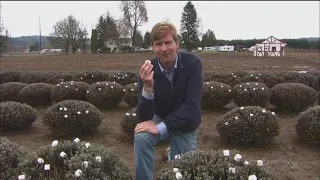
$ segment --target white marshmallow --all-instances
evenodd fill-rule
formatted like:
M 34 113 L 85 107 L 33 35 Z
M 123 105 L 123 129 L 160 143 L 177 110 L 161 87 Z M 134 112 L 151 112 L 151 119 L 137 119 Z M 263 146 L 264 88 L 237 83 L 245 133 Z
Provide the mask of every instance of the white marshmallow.
M 242 158 L 243 157 L 239 154 L 237 154 L 234 156 L 234 160 L 237 162 L 241 162 L 240 161 Z
M 51 146 L 54 147 L 58 145 L 58 141 L 56 140 L 53 141 Z
M 230 156 L 230 151 L 228 150 L 223 150 L 224 157 L 225 156 L 227 156 L 225 157 Z
M 82 175 L 82 172 L 79 168 L 75 173 L 76 176 L 78 177 Z
M 250 175 L 248 178 L 248 180 L 257 180 L 257 179 L 256 175 Z
M 257 160 L 257 165 L 261 167 L 262 165 L 263 167 L 263 161 L 261 160 Z
M 177 180 L 181 180 L 182 178 L 182 174 L 179 172 L 176 173 L 176 178 Z
M 25 180 L 26 178 L 24 174 L 23 175 L 19 175 L 18 178 L 18 180 Z

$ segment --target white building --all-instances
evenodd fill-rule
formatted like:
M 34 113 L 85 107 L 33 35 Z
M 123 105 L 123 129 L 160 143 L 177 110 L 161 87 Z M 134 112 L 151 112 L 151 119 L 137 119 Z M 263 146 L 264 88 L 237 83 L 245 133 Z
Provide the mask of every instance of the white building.
M 105 41 L 105 46 L 110 48 L 112 52 L 114 49 L 116 52 L 120 50 L 120 48 L 125 46 L 130 47 L 132 47 L 132 42 L 131 38 L 120 38 L 118 41 L 118 42 L 114 40 L 109 39 L 108 41 Z
M 258 56 L 263 57 L 261 56 L 275 57 L 284 56 L 285 54 L 285 46 L 288 44 L 282 42 L 276 38 L 272 36 L 270 36 L 270 37 L 261 43 L 258 43 L 256 44 L 253 52 L 254 52 L 253 56 Z

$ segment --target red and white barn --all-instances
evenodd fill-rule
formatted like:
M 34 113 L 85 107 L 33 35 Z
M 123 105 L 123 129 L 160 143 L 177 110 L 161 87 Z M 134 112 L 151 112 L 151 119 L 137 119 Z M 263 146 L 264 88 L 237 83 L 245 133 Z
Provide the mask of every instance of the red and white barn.
M 270 36 L 270 37 L 261 43 L 257 43 L 255 46 L 254 51 L 254 56 L 258 56 L 263 57 L 263 56 L 274 57 L 284 56 L 285 54 L 285 46 L 288 44 L 283 42 L 272 36 Z

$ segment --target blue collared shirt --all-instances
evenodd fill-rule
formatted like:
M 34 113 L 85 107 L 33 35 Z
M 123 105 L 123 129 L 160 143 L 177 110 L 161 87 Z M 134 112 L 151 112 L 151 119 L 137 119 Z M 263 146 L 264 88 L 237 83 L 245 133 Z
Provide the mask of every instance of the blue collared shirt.
M 178 58 L 178 54 L 177 54 L 174 67 L 170 70 L 166 70 L 160 63 L 158 58 L 158 64 L 160 68 L 162 73 L 166 76 L 171 83 L 173 83 L 172 81 L 174 74 L 175 70 L 177 67 Z M 161 136 L 165 135 L 167 132 L 167 128 L 163 121 L 162 123 L 157 124 L 157 127 L 159 131 Z M 142 95 L 142 96 L 149 100 L 153 100 L 154 98 L 154 92 L 150 93 L 147 93 L 143 88 Z

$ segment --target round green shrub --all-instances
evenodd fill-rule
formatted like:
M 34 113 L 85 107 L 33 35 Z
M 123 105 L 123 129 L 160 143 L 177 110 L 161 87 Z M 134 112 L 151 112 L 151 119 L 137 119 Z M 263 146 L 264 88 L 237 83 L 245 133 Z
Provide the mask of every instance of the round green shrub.
M 20 174 L 24 174 L 26 176 L 26 180 L 54 179 L 58 179 L 65 180 L 66 178 L 66 174 L 69 169 L 68 164 L 68 159 L 70 159 L 78 153 L 86 149 L 85 142 L 77 142 L 79 143 L 64 140 L 62 141 L 54 140 L 51 145 L 42 146 L 33 153 L 28 156 L 19 166 Z M 47 169 L 47 165 L 49 165 L 49 169 Z
M 270 103 L 274 105 L 281 110 L 285 110 L 297 112 L 300 112 L 315 104 L 316 103 L 316 99 L 317 91 L 316 91 L 312 88 L 304 84 L 298 83 L 282 83 L 276 85 L 272 88 L 270 89 L 271 93 L 270 99 Z
M 20 90 L 19 95 L 21 99 L 21 102 L 28 104 L 32 106 L 46 106 L 51 104 L 52 103 L 51 94 L 52 90 L 54 87 L 53 85 L 45 83 L 33 83 L 27 85 Z
M 228 104 L 232 99 L 232 90 L 231 86 L 228 85 L 220 82 L 210 81 L 208 82 L 204 82 L 203 85 L 202 96 L 201 107 L 204 109 L 208 109 L 221 108 Z
M 21 71 L 16 71 L 10 70 L 12 71 L 0 71 L 0 84 L 1 84 L 9 82 L 20 82 L 20 80 L 22 73 Z
M 320 143 L 320 105 L 312 107 L 311 107 L 304 111 L 299 114 L 296 121 L 296 132 L 298 137 L 303 140 L 311 144 L 319 145 Z
M 74 76 L 77 74 L 73 72 L 60 72 L 56 74 L 53 77 L 48 80 L 48 83 L 55 85 L 59 83 L 64 82 L 72 81 Z
M 118 83 L 108 82 L 98 82 L 93 84 L 89 87 L 87 91 L 86 100 L 95 106 L 100 109 L 111 109 L 117 107 L 118 104 L 123 100 L 124 94 L 124 87 Z
M 300 72 L 284 72 L 280 74 L 280 79 L 281 77 L 283 79 L 283 83 L 299 83 L 304 84 L 315 89 L 317 89 L 319 88 L 319 84 L 316 76 L 313 75 L 302 71 Z
M 214 81 L 223 83 L 231 86 L 232 87 L 237 84 L 241 83 L 242 79 L 241 77 L 233 72 L 229 73 L 231 72 L 225 73 L 227 72 L 213 72 L 211 78 L 210 82 L 211 81 Z
M 274 179 L 274 174 L 269 171 L 263 165 L 263 161 L 259 160 L 255 161 L 251 160 L 245 160 L 245 157 L 236 150 L 196 150 L 198 151 L 193 151 L 183 154 L 178 158 L 169 162 L 162 167 L 157 174 L 156 180 L 170 180 L 183 179 L 194 180 L 198 179 L 205 180 L 220 179 L 218 180 L 236 179 L 247 180 L 249 176 L 256 176 L 257 179 Z
M 216 125 L 219 134 L 222 139 L 233 144 L 241 144 L 245 145 L 258 144 L 258 145 L 262 144 L 266 144 L 272 141 L 274 137 L 279 135 L 279 126 L 278 122 L 279 120 L 275 113 L 263 108 L 258 107 L 254 106 L 247 106 L 245 107 L 235 108 L 223 115 Z
M 75 82 L 71 81 L 69 82 L 62 82 L 53 87 L 51 94 L 51 96 L 53 103 L 54 103 L 66 100 L 80 100 L 85 101 L 87 91 L 90 85 L 88 83 L 82 82 Z
M 101 145 L 95 144 L 91 144 L 90 147 L 78 153 L 72 158 L 68 160 L 69 168 L 68 172 L 66 174 L 67 179 L 74 180 L 79 180 L 77 179 L 84 180 L 104 179 L 125 180 L 132 180 L 133 176 L 128 166 L 124 164 L 123 160 L 117 155 L 105 147 Z
M 27 85 L 27 84 L 19 82 L 8 82 L 0 85 L 0 102 L 11 101 L 21 102 L 20 101 L 19 93 L 21 89 Z
M 37 112 L 35 109 L 28 105 L 19 103 L 20 102 L 6 101 L 8 102 L 4 102 L 0 103 L 0 132 L 5 131 L 17 129 L 22 129 L 30 127 L 36 120 L 37 118 Z
M 315 76 L 317 79 L 318 85 L 318 89 L 316 90 L 320 90 L 320 71 L 314 71 L 316 70 L 307 72 L 308 73 Z
M 19 172 L 18 166 L 25 158 L 27 154 L 25 152 L 21 146 L 8 140 L 6 137 L 0 137 L 0 179 L 5 180 L 17 179 Z
M 102 122 L 102 113 L 93 105 L 89 103 L 84 101 L 74 100 L 66 100 L 55 104 L 49 107 L 43 115 L 42 119 L 45 125 L 46 125 L 50 128 L 52 132 L 58 135 L 72 135 L 77 136 L 83 133 L 89 133 L 97 131 Z
M 125 103 L 126 103 L 130 106 L 133 107 L 137 106 L 138 102 L 138 83 L 133 83 L 131 84 L 127 84 L 124 88 L 125 90 L 124 99 L 123 99 Z
M 121 84 L 123 86 L 124 86 L 131 83 L 132 78 L 136 77 L 135 76 L 135 74 L 130 72 L 120 72 L 112 74 L 111 73 L 109 80 L 111 82 L 113 82 Z
M 49 79 L 50 79 L 55 76 L 53 74 L 48 72 L 44 72 L 30 71 L 31 72 L 26 72 L 22 74 L 21 78 L 21 82 L 29 84 L 36 83 L 49 83 Z
M 109 74 L 107 72 L 101 71 L 87 71 L 85 72 L 77 73 L 73 76 L 73 80 L 76 81 L 80 81 L 85 82 L 89 84 L 92 84 L 98 82 L 104 81 L 108 81 L 109 77 Z
M 246 83 L 241 83 L 234 86 L 233 89 L 233 98 L 235 103 L 239 106 L 257 106 L 266 107 L 270 97 L 270 93 L 269 89 L 265 84 L 257 82 L 244 82 Z
M 278 75 L 277 77 L 277 72 L 269 71 L 263 71 L 259 72 L 252 72 L 248 73 L 243 77 L 242 82 L 259 82 L 265 84 L 268 88 L 272 88 L 275 85 L 283 82 L 283 81 Z
M 62 141 L 54 140 L 51 145 L 41 147 L 20 164 L 19 169 L 26 176 L 26 180 L 55 179 L 64 180 L 81 179 L 117 179 L 122 180 L 133 179 L 128 167 L 124 164 L 120 158 L 103 146 L 96 144 L 91 144 L 87 142 L 81 142 L 79 138 L 75 138 L 73 142 L 64 140 Z M 50 165 L 50 170 L 45 170 L 45 165 Z M 78 177 L 75 175 L 77 174 L 81 175 Z M 83 172 L 79 174 L 79 170 Z
M 120 125 L 123 132 L 124 132 L 131 137 L 134 138 L 134 130 L 136 126 L 139 122 L 139 120 L 137 116 L 136 115 L 136 107 L 131 109 L 127 112 L 126 113 L 124 117 L 120 122 Z

